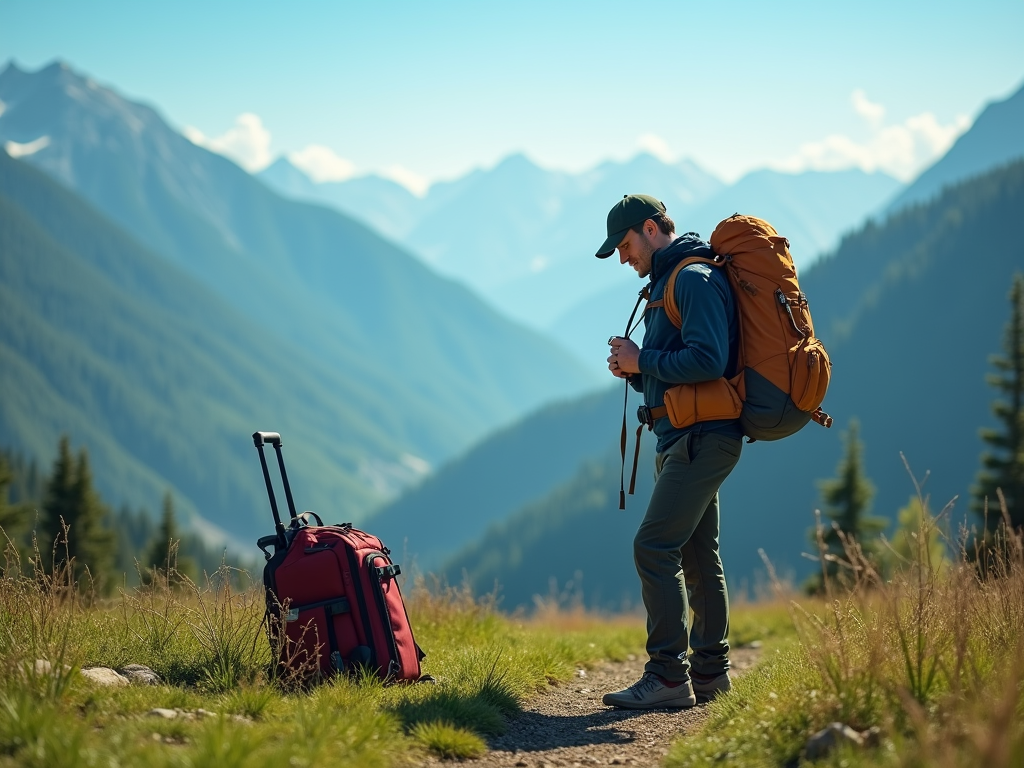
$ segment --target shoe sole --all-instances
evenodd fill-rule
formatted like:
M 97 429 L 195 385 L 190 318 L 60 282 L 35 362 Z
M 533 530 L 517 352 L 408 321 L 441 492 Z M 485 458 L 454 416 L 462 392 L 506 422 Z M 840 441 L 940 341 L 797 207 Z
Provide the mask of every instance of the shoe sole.
M 627 709 L 635 709 L 690 708 L 696 706 L 697 702 L 696 697 L 682 699 L 668 700 L 650 703 L 643 702 L 611 701 L 603 698 L 602 703 L 611 707 Z

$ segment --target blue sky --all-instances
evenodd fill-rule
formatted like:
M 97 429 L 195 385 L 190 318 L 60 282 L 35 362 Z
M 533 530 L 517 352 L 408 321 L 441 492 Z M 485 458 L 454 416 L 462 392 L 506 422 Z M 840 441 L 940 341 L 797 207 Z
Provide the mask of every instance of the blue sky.
M 626 159 L 643 147 L 669 159 L 690 158 L 727 180 L 765 165 L 792 170 L 860 165 L 908 178 L 947 146 L 990 100 L 1007 97 L 1024 82 L 1024 2 L 884 2 L 702 3 L 518 2 L 513 4 L 454 2 L 173 2 L 0 0 L 0 58 L 33 69 L 57 57 L 125 95 L 155 105 L 172 124 L 253 169 L 285 152 L 323 179 L 379 171 L 416 186 L 490 165 L 519 150 L 545 167 L 581 171 L 607 159 Z

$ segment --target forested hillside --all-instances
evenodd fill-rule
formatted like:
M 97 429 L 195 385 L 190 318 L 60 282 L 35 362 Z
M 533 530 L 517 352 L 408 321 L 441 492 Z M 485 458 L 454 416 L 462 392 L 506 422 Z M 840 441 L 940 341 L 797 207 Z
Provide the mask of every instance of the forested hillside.
M 247 318 L 257 332 L 278 336 L 317 359 L 337 376 L 350 377 L 385 403 L 374 417 L 392 424 L 396 419 L 410 441 L 405 450 L 431 463 L 457 452 L 474 439 L 555 397 L 584 392 L 596 382 L 564 349 L 504 318 L 463 287 L 434 273 L 417 259 L 358 222 L 334 210 L 282 198 L 232 162 L 195 145 L 171 128 L 154 109 L 128 100 L 59 62 L 36 72 L 24 72 L 11 63 L 0 75 L 0 142 L 12 142 L 24 159 L 78 193 L 134 238 L 193 277 Z M 537 364 L 553 374 L 539 379 L 514 360 L 513 350 L 531 347 Z M 395 463 L 395 455 L 370 455 L 373 462 Z M 313 376 L 297 368 L 292 375 Z M 20 200 L 17 188 L 7 193 Z
M 200 510 L 210 523 L 246 537 L 266 527 L 269 514 L 250 435 L 257 428 L 279 428 L 286 436 L 299 503 L 358 518 L 376 501 L 372 488 L 359 474 L 366 455 L 398 455 L 411 441 L 385 399 L 308 354 L 259 329 L 201 285 L 131 239 L 87 205 L 36 170 L 0 153 L 0 391 L 0 435 L 27 455 L 48 460 L 62 432 L 89 448 L 103 492 L 114 501 L 156 507 L 166 488 L 173 488 L 189 512 Z M 424 428 L 441 429 L 442 421 Z

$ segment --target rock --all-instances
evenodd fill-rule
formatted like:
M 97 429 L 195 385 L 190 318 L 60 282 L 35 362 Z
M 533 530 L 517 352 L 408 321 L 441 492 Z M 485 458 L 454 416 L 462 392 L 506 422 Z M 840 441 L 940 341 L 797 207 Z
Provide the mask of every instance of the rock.
M 126 686 L 130 684 L 129 680 L 111 668 L 103 667 L 82 668 L 81 675 L 96 684 L 106 686 Z
M 864 740 L 860 733 L 849 726 L 838 722 L 833 722 L 829 726 L 815 734 L 808 741 L 805 748 L 805 755 L 808 760 L 816 760 L 826 756 L 839 746 L 845 744 L 860 747 L 864 746 Z
M 162 681 L 158 674 L 148 667 L 140 664 L 131 664 L 117 670 L 117 672 L 128 679 L 131 683 L 139 685 L 159 685 Z
M 746 644 L 744 647 L 751 649 L 760 649 L 763 645 L 762 641 L 758 640 L 754 640 Z
M 175 719 L 179 716 L 179 712 L 173 709 L 159 708 L 155 708 L 148 711 L 147 715 L 170 720 Z
M 587 674 L 586 670 L 581 668 L 582 669 L 578 669 L 576 673 L 577 677 L 582 678 L 586 678 Z
M 216 717 L 218 713 L 199 708 L 194 711 L 195 716 L 199 718 Z
M 44 675 L 49 674 L 52 670 L 52 666 L 51 662 L 45 659 L 36 659 L 33 668 L 36 675 Z

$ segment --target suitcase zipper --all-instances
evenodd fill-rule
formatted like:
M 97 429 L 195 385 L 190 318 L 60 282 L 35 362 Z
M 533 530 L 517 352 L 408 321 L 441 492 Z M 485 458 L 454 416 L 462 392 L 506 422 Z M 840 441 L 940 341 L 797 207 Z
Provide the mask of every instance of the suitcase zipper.
M 374 591 L 377 598 L 378 607 L 386 626 L 386 640 L 390 641 L 392 653 L 392 659 L 386 673 L 389 677 L 395 667 L 394 671 L 400 671 L 401 667 L 400 658 L 397 646 L 397 642 L 385 599 L 382 582 L 383 574 L 378 572 L 371 564 L 374 558 L 380 557 L 386 559 L 386 555 L 379 551 L 371 551 L 365 557 L 365 562 L 368 570 L 372 569 L 377 576 L 373 579 Z M 397 565 L 384 566 L 383 570 L 391 569 L 388 577 L 393 578 L 401 572 Z
M 371 652 L 371 663 L 378 668 L 376 649 L 371 628 L 368 610 L 364 600 L 361 599 L 361 595 L 354 595 L 360 610 L 360 616 L 362 620 L 366 642 Z M 358 592 L 362 593 L 362 587 L 361 578 L 359 574 L 359 564 L 353 549 L 346 548 L 346 554 L 348 558 L 350 566 L 353 584 Z

